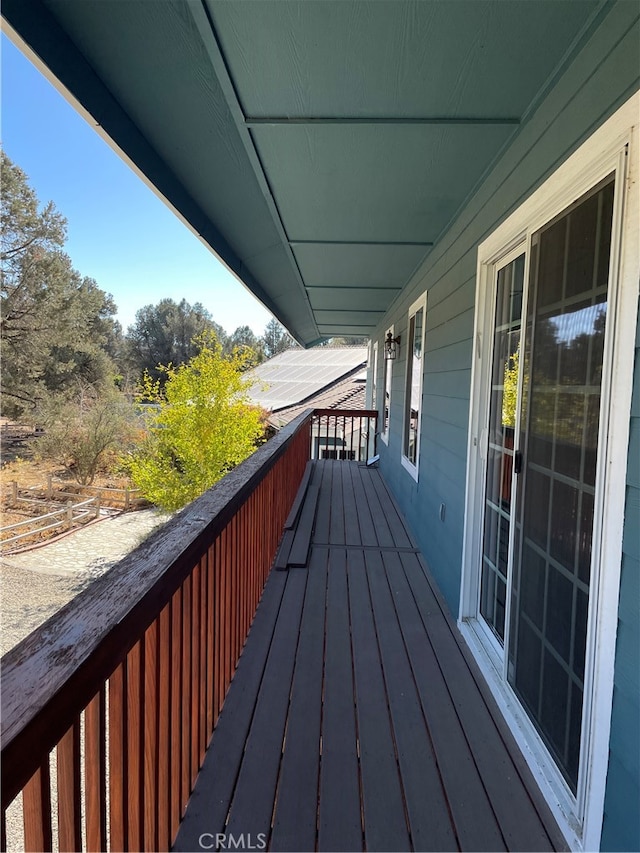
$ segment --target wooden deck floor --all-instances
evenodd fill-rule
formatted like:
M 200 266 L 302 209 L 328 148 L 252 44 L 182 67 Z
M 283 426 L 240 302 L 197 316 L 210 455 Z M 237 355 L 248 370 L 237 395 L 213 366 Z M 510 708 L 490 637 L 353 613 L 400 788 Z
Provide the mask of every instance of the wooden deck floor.
M 319 487 L 308 566 L 271 573 L 175 845 L 176 850 L 216 849 L 216 834 L 226 834 L 222 848 L 233 849 L 242 835 L 244 849 L 305 850 L 563 850 L 562 838 L 481 681 L 378 472 L 354 463 L 324 461 L 315 463 L 307 496 Z

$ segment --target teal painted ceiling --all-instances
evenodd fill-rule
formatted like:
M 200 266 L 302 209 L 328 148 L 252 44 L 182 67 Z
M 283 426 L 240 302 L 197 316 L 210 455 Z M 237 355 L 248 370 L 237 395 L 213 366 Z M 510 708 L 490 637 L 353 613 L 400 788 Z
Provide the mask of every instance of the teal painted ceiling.
M 332 335 L 369 334 L 506 145 L 512 140 L 608 4 L 595 0 L 224 0 L 2 0 L 2 16 L 114 141 L 235 273 L 305 346 Z

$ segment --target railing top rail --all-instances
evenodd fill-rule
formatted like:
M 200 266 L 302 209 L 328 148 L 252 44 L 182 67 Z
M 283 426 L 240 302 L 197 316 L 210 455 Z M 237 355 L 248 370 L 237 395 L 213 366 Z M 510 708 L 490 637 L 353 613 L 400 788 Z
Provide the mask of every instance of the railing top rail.
M 131 553 L 6 654 L 2 660 L 1 724 L 3 803 L 8 803 L 30 776 L 15 770 L 22 764 L 29 767 L 32 750 L 41 753 L 47 744 L 52 748 L 67 728 L 75 709 L 90 700 L 99 686 L 164 607 L 203 552 L 206 543 L 219 534 L 246 499 L 286 451 L 293 438 L 311 420 L 312 410 L 306 410 L 203 495 L 181 511 Z
M 378 418 L 378 410 L 362 409 L 339 409 L 314 409 L 312 414 L 316 417 L 334 416 L 341 417 L 373 417 Z

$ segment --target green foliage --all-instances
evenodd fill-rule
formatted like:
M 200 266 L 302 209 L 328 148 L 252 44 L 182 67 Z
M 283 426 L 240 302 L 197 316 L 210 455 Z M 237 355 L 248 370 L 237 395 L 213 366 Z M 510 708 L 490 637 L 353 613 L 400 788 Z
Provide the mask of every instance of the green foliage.
M 252 453 L 263 434 L 262 412 L 247 403 L 247 382 L 241 376 L 248 355 L 239 350 L 227 358 L 214 335 L 206 333 L 194 341 L 199 353 L 177 368 L 171 365 L 162 368 L 166 378 L 163 390 L 159 380 L 145 374 L 139 398 L 141 403 L 149 403 L 147 438 L 131 456 L 129 470 L 135 484 L 151 502 L 169 511 L 179 509 L 211 487 L 226 473 Z
M 247 370 L 257 366 L 265 360 L 265 353 L 262 339 L 258 339 L 249 326 L 239 326 L 224 342 L 223 350 L 225 354 L 230 355 L 241 351 L 245 357 L 243 364 L 243 370 Z
M 133 408 L 118 391 L 99 395 L 93 386 L 83 386 L 78 388 L 74 399 L 52 398 L 45 407 L 41 415 L 45 430 L 36 443 L 36 451 L 40 457 L 61 464 L 81 485 L 90 485 L 110 453 L 116 450 L 121 451 L 131 438 L 133 429 Z
M 261 341 L 265 357 L 268 359 L 288 349 L 299 346 L 295 340 L 289 335 L 281 324 L 273 318 L 266 325 Z
M 506 427 L 514 428 L 516 423 L 516 411 L 520 347 L 518 343 L 518 347 L 513 355 L 506 361 L 504 371 L 504 380 L 502 404 L 502 424 Z
M 2 236 L 0 303 L 1 314 L 2 392 L 4 414 L 18 417 L 24 410 L 33 409 L 50 395 L 71 393 L 77 382 L 109 385 L 115 369 L 108 350 L 114 348 L 120 329 L 112 317 L 116 309 L 111 297 L 104 293 L 91 278 L 84 278 L 72 267 L 70 259 L 62 250 L 66 237 L 66 222 L 51 202 L 39 211 L 37 197 L 29 185 L 25 173 L 2 152 L 1 222 Z
M 127 386 L 132 376 L 136 382 L 145 372 L 162 387 L 167 378 L 166 365 L 178 366 L 189 361 L 197 354 L 196 340 L 204 333 L 213 332 L 225 356 L 243 356 L 236 361 L 240 370 L 244 371 L 255 367 L 266 359 L 298 345 L 277 320 L 270 320 L 261 337 L 257 337 L 248 325 L 239 326 L 230 336 L 212 319 L 211 315 L 199 302 L 191 306 L 184 298 L 179 304 L 168 297 L 153 305 L 147 305 L 137 311 L 135 323 L 128 328 L 123 347 L 124 358 L 119 361 L 123 374 L 123 386 Z
M 209 312 L 199 302 L 191 306 L 184 298 L 177 304 L 173 299 L 165 298 L 155 305 L 147 305 L 137 311 L 134 325 L 128 328 L 126 339 L 126 351 L 128 364 L 136 374 L 137 380 L 146 372 L 163 385 L 167 375 L 161 366 L 170 364 L 177 366 L 188 361 L 197 354 L 197 348 L 194 342 L 202 334 L 209 331 L 214 332 L 219 342 L 224 345 L 226 338 L 226 334 L 223 328 L 214 322 Z

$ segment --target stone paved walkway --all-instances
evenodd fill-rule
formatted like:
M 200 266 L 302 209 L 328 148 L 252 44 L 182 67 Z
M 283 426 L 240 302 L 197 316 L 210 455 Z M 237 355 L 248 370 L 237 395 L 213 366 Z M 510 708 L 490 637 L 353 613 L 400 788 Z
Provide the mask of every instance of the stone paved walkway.
M 170 517 L 155 510 L 142 510 L 108 517 L 48 544 L 24 553 L 0 557 L 1 612 L 0 653 L 4 654 L 76 595 L 90 583 L 132 550 L 159 525 Z

